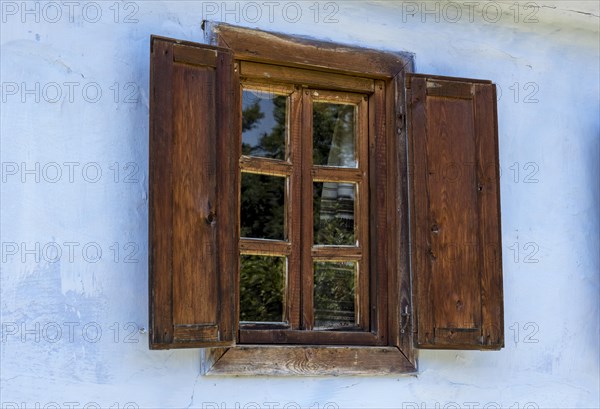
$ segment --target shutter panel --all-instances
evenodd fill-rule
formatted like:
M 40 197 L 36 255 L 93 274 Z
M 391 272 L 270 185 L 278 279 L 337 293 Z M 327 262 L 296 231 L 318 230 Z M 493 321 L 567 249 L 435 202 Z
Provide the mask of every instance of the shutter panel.
M 409 153 L 411 201 L 411 261 L 413 270 L 416 323 L 416 347 L 421 348 L 462 349 L 499 349 L 504 346 L 499 179 L 497 122 L 495 85 L 488 81 L 483 81 L 409 74 L 406 83 L 408 110 Z
M 237 265 L 236 211 L 237 190 L 236 146 L 239 116 L 237 80 L 232 53 L 227 49 L 161 38 L 153 36 L 151 40 L 149 183 L 149 281 L 150 349 L 226 346 L 234 344 L 236 319 L 234 301 Z

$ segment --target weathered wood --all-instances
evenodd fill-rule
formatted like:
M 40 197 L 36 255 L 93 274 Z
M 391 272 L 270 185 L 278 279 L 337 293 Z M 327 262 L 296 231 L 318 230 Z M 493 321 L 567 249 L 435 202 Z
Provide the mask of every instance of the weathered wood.
M 235 236 L 236 201 L 234 192 L 238 161 L 230 160 L 226 150 L 235 143 L 232 139 L 237 133 L 238 110 L 232 110 L 230 104 L 235 104 L 232 54 L 225 50 L 198 44 L 195 55 L 192 46 L 185 47 L 186 64 L 176 62 L 174 49 L 178 47 L 181 58 L 181 47 L 177 41 L 153 37 L 151 43 L 151 82 L 150 169 L 150 291 L 150 347 L 154 349 L 187 347 L 231 345 L 234 339 L 233 302 L 235 261 L 229 256 L 238 252 Z
M 317 102 L 322 102 L 338 104 L 358 105 L 366 99 L 367 95 L 363 93 L 351 92 L 350 93 L 348 89 L 344 92 L 340 91 L 333 91 L 325 89 L 309 89 L 309 94 L 311 98 L 313 103 Z M 315 76 L 320 76 L 320 73 L 316 73 Z M 370 93 L 374 92 L 373 89 Z
M 356 147 L 358 171 L 361 177 L 357 187 L 355 201 L 355 232 L 357 243 L 362 255 L 358 262 L 358 272 L 356 294 L 357 300 L 356 305 L 357 322 L 361 328 L 370 329 L 371 319 L 371 304 L 375 305 L 377 298 L 371 298 L 370 291 L 371 275 L 377 275 L 375 271 L 370 268 L 369 250 L 370 246 L 369 217 L 369 170 L 370 166 L 369 159 L 369 111 L 367 97 L 357 95 L 359 98 L 357 102 L 358 108 L 356 123 Z
M 301 238 L 301 283 L 302 287 L 301 308 L 301 328 L 305 330 L 312 330 L 314 322 L 313 300 L 314 282 L 313 261 L 311 251 L 314 242 L 313 185 L 311 178 L 313 151 L 312 131 L 313 123 L 312 101 L 311 100 L 309 90 L 303 90 L 302 97 L 301 156 L 301 200 L 300 207 L 302 215 Z
M 362 180 L 366 170 L 354 168 L 347 168 L 327 166 L 314 166 L 311 171 L 311 174 L 314 182 L 349 182 L 358 183 Z
M 201 367 L 200 371 L 202 375 L 206 375 L 214 365 L 223 355 L 223 354 L 227 352 L 228 348 L 203 348 L 200 350 L 201 358 Z
M 313 261 L 360 261 L 363 257 L 363 250 L 361 247 L 353 246 L 344 246 L 322 245 L 312 246 L 311 253 Z
M 292 171 L 288 191 L 288 223 L 289 229 L 288 233 L 291 241 L 291 253 L 288 259 L 288 284 L 287 293 L 288 321 L 292 329 L 301 329 L 302 275 L 302 222 L 304 218 L 302 212 L 302 170 L 301 166 L 302 154 L 301 146 L 302 142 L 302 90 L 298 87 L 292 94 L 290 98 L 289 139 L 289 159 L 292 164 Z
M 387 160 L 387 145 L 385 95 L 384 81 L 377 81 L 375 85 L 375 93 L 371 96 L 369 101 L 370 117 L 369 162 L 371 164 L 369 176 L 370 198 L 369 219 L 371 224 L 370 235 L 370 243 L 371 271 L 377 271 L 371 282 L 371 297 L 376 301 L 372 313 L 376 317 L 372 322 L 372 329 L 377 331 L 381 340 L 387 341 L 388 333 L 387 319 L 388 313 L 387 303 L 388 285 L 387 279 L 388 273 L 387 259 L 394 256 L 398 245 L 388 249 L 387 242 L 388 235 L 393 234 L 393 224 L 388 223 L 387 216 L 387 209 L 393 199 L 393 192 L 387 192 L 388 165 Z
M 396 217 L 399 200 L 401 212 L 406 205 L 398 191 L 398 184 L 402 190 L 401 176 L 394 176 L 395 157 L 403 161 L 402 146 L 395 146 L 395 127 L 402 127 L 403 120 L 395 116 L 394 104 L 399 111 L 402 107 L 402 87 L 394 89 L 398 82 L 398 75 L 411 60 L 408 54 L 393 56 L 369 50 L 347 48 L 340 52 L 335 46 L 308 41 L 298 46 L 273 47 L 271 41 L 265 42 L 262 36 L 253 36 L 254 30 L 241 29 L 245 34 L 230 36 L 235 57 L 242 60 L 240 66 L 231 77 L 233 83 L 239 80 L 239 75 L 244 73 L 243 65 L 249 62 L 275 62 L 277 66 L 295 67 L 291 70 L 302 75 L 310 69 L 316 70 L 316 76 L 335 80 L 324 86 L 328 91 L 294 89 L 294 84 L 310 85 L 308 81 L 293 81 L 288 84 L 274 83 L 272 79 L 259 79 L 260 67 L 244 81 L 244 86 L 291 95 L 290 133 L 288 143 L 288 160 L 293 164 L 300 162 L 299 172 L 295 172 L 293 166 L 283 172 L 275 165 L 280 176 L 287 176 L 291 179 L 286 194 L 291 205 L 287 210 L 288 224 L 288 236 L 292 242 L 291 254 L 288 258 L 288 279 L 292 280 L 288 289 L 288 302 L 297 297 L 295 304 L 299 305 L 296 328 L 312 329 L 312 272 L 315 253 L 313 249 L 312 202 L 312 184 L 313 180 L 331 181 L 330 177 L 337 178 L 336 172 L 329 172 L 329 167 L 323 167 L 325 173 L 319 174 L 321 167 L 312 167 L 312 113 L 311 100 L 345 103 L 363 103 L 368 106 L 368 147 L 364 150 L 369 153 L 372 167 L 363 172 L 362 164 L 369 162 L 361 159 L 360 146 L 357 144 L 357 156 L 360 168 L 357 178 L 351 181 L 359 184 L 359 196 L 361 195 L 360 184 L 364 183 L 363 178 L 368 178 L 371 196 L 369 201 L 369 227 L 361 225 L 360 216 L 362 203 L 359 197 L 356 210 L 357 226 L 357 237 L 367 230 L 372 241 L 366 245 L 365 251 L 358 260 L 366 260 L 372 273 L 368 286 L 360 285 L 369 289 L 369 315 L 372 322 L 369 326 L 372 331 L 377 331 L 377 335 L 368 333 L 354 332 L 349 334 L 368 334 L 376 338 L 378 344 L 399 344 L 407 350 L 397 353 L 405 358 L 401 372 L 414 371 L 416 361 L 411 343 L 400 335 L 400 342 L 394 342 L 394 334 L 387 335 L 388 324 L 390 330 L 398 329 L 400 323 L 392 321 L 398 317 L 400 308 L 410 303 L 410 278 L 407 270 L 397 267 L 397 259 L 402 263 L 402 244 L 393 236 L 399 224 L 406 236 L 407 218 Z M 238 243 L 239 229 L 237 214 L 232 224 L 234 240 L 228 241 L 223 237 L 221 244 L 228 249 L 229 259 L 219 256 L 217 270 L 221 272 L 221 266 L 230 266 L 235 275 L 239 273 Z M 219 149 L 222 154 L 228 149 L 228 156 L 236 162 L 230 166 L 236 170 L 229 175 L 234 181 L 233 185 L 239 190 L 239 167 L 244 165 L 244 159 L 239 163 L 241 141 L 224 141 Z M 337 78 L 350 84 L 353 80 L 362 83 L 365 78 L 375 86 L 374 92 L 368 91 L 368 102 L 364 99 L 365 95 L 341 92 L 358 90 L 337 88 L 343 84 Z M 193 43 L 177 41 L 178 46 L 183 45 L 178 52 L 178 59 L 197 65 L 202 63 L 188 52 L 187 46 L 194 47 Z M 232 294 L 234 308 L 229 309 L 235 328 L 238 318 L 239 304 L 239 294 L 236 289 Z M 230 102 L 241 112 L 241 87 L 231 94 Z M 327 339 L 345 334 L 337 331 L 314 331 Z M 255 45 L 254 40 L 266 46 L 256 48 L 257 53 L 239 51 L 240 47 L 249 50 Z M 219 282 L 220 287 L 231 285 L 226 270 Z M 227 45 L 221 33 L 215 33 L 215 43 Z M 239 191 L 232 194 L 237 212 L 239 212 Z M 289 68 L 276 67 L 277 75 L 287 75 Z M 380 54 L 387 63 L 379 64 L 382 60 L 370 57 L 370 52 Z M 240 126 L 241 121 L 230 121 L 229 130 Z M 280 36 L 287 45 L 295 40 L 287 36 Z M 366 110 L 359 114 L 359 123 L 364 120 Z M 388 81 L 376 83 L 372 80 L 385 77 Z M 359 250 L 363 251 L 362 246 L 366 241 L 359 238 Z M 158 348 L 170 347 L 170 344 L 154 344 Z M 225 186 L 231 186 L 231 179 L 224 178 Z M 186 345 L 202 346 L 202 343 L 191 342 Z M 225 194 L 229 189 L 220 189 L 217 194 Z M 294 288 L 293 280 L 303 284 Z M 241 135 L 241 128 L 231 134 Z M 218 161 L 227 159 L 223 156 L 217 155 Z M 254 171 L 262 173 L 261 164 Z M 293 143 L 295 126 L 296 144 Z M 211 62 L 204 62 L 204 66 L 210 66 Z M 312 219 L 307 221 L 307 212 Z M 343 342 L 343 337 L 334 342 Z M 313 53 L 307 59 L 303 56 Z M 297 95 L 294 103 L 293 92 Z M 409 262 L 404 258 L 405 267 Z M 228 248 L 227 243 L 235 243 Z M 352 74 L 349 78 L 343 74 Z M 394 102 L 394 95 L 399 97 Z M 298 235 L 302 238 L 294 240 Z M 365 270 L 363 265 L 360 270 Z
M 475 95 L 474 100 L 476 116 L 475 129 L 477 136 L 477 152 L 478 156 L 477 173 L 479 199 L 480 237 L 480 247 L 481 283 L 482 342 L 491 348 L 498 349 L 504 347 L 503 283 L 502 278 L 500 182 L 496 86 L 490 85 L 476 84 L 474 91 Z
M 263 255 L 268 256 L 287 256 L 291 254 L 292 248 L 291 243 L 277 240 L 240 238 L 240 250 L 241 254 Z
M 389 124 L 387 128 L 388 140 L 388 160 L 390 164 L 388 184 L 388 192 L 394 192 L 394 197 L 388 209 L 388 220 L 395 226 L 395 234 L 388 235 L 388 248 L 397 250 L 393 257 L 388 257 L 388 268 L 391 273 L 388 277 L 389 333 L 390 344 L 397 347 L 416 368 L 417 364 L 417 352 L 413 344 L 413 319 L 414 315 L 411 288 L 409 240 L 408 178 L 406 116 L 406 109 L 404 87 L 405 75 L 398 75 L 386 84 L 386 102 L 386 115 Z M 411 64 L 405 67 L 405 72 L 412 72 L 413 68 Z
M 249 156 L 242 156 L 239 160 L 241 170 L 245 172 L 276 176 L 289 176 L 292 171 L 292 165 L 287 162 L 275 159 Z
M 218 341 L 218 325 L 187 325 L 174 325 L 174 340 L 177 342 L 193 342 L 204 341 L 208 342 L 213 341 Z
M 239 70 L 236 68 L 232 53 L 228 50 L 219 49 L 216 71 L 217 79 L 216 99 L 217 125 L 216 134 L 211 141 L 214 145 L 216 136 L 217 156 L 217 204 L 218 208 L 215 213 L 215 222 L 217 226 L 217 275 L 215 279 L 218 284 L 218 300 L 217 307 L 218 311 L 219 339 L 223 341 L 231 341 L 232 345 L 236 341 L 239 312 L 239 274 L 240 268 L 239 249 L 240 225 L 238 219 L 240 204 L 240 198 L 238 194 L 241 176 L 238 161 L 241 154 L 241 136 L 242 132 L 241 101 Z
M 216 224 L 207 221 L 216 210 L 216 175 L 217 171 L 216 147 L 212 139 L 216 131 L 216 117 L 215 106 L 216 78 L 215 69 L 181 64 L 173 64 L 173 154 L 173 188 L 172 195 L 173 217 L 172 231 L 173 277 L 173 322 L 175 326 L 217 322 L 217 310 L 215 306 L 219 301 L 217 294 L 216 266 Z M 189 92 L 195 89 L 203 92 Z
M 401 71 L 403 67 L 411 61 L 411 56 L 407 53 L 383 53 L 377 50 L 336 44 L 322 41 L 305 39 L 277 33 L 270 33 L 259 30 L 233 26 L 224 23 L 210 24 L 204 23 L 205 33 L 211 44 L 227 47 L 233 50 L 237 59 L 249 61 L 265 62 L 280 65 L 326 71 L 332 71 L 370 78 L 391 78 Z
M 217 64 L 217 50 L 213 49 L 200 49 L 196 46 L 183 45 L 179 44 L 173 44 L 173 61 L 176 62 L 200 66 L 204 66 L 216 68 Z
M 267 80 L 274 82 L 284 82 L 297 84 L 304 87 L 309 87 L 334 89 L 347 91 L 350 90 L 358 92 L 373 92 L 373 80 L 367 78 L 324 72 L 317 73 L 313 70 L 309 70 L 270 64 L 264 64 L 248 61 L 242 61 L 240 64 L 242 78 L 251 78 Z
M 387 375 L 409 374 L 416 370 L 395 347 L 333 347 L 269 346 L 238 346 L 227 351 L 213 366 L 207 374 L 211 375 L 280 376 L 314 376 Z
M 252 329 L 246 330 L 245 328 L 240 330 L 240 344 L 299 344 L 322 345 L 360 345 L 364 346 L 373 345 L 384 345 L 375 334 L 366 331 L 357 325 L 343 329 L 329 330 L 316 330 L 312 331 L 281 329 Z
M 162 41 L 151 41 L 150 84 L 150 126 L 149 149 L 149 228 L 148 232 L 149 252 L 149 288 L 150 348 L 159 343 L 169 343 L 173 342 L 172 301 L 172 254 L 171 250 L 173 210 L 172 203 L 172 176 L 173 124 L 172 109 L 173 99 L 172 80 L 173 60 L 171 43 Z
M 416 310 L 418 315 L 417 328 L 417 346 L 423 348 L 497 349 L 503 346 L 502 331 L 502 276 L 500 263 L 499 196 L 497 173 L 497 129 L 495 117 L 494 85 L 482 82 L 451 81 L 447 78 L 409 77 L 409 123 L 412 169 L 413 248 L 412 253 L 414 270 Z M 492 163 L 492 172 L 484 183 L 484 168 Z M 484 253 L 488 243 L 494 247 L 489 256 Z

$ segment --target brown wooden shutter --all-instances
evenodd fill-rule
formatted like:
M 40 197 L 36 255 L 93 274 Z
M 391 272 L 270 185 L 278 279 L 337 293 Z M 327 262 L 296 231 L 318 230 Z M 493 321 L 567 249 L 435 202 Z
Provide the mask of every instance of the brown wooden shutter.
M 499 179 L 497 122 L 495 85 L 488 81 L 482 81 L 412 74 L 407 76 L 406 86 L 407 90 L 409 144 L 409 171 L 411 195 L 411 259 L 414 283 L 413 289 L 416 318 L 416 347 L 421 348 L 462 349 L 499 349 L 504 346 Z
M 233 344 L 235 337 L 235 274 L 237 267 L 236 211 L 237 207 L 237 134 L 239 125 L 238 84 L 232 53 L 227 49 L 167 39 L 153 36 L 151 40 L 149 182 L 149 281 L 150 349 L 224 346 Z

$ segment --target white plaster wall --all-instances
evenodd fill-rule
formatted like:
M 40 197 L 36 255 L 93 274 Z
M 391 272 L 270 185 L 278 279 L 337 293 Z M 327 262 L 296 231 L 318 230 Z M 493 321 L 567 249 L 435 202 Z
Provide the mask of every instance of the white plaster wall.
M 1 281 L 0 401 L 3 407 L 225 407 L 481 407 L 599 407 L 599 58 L 598 1 L 538 2 L 539 9 L 520 7 L 518 15 L 512 2 L 446 3 L 424 2 L 256 2 L 263 17 L 254 23 L 256 7 L 238 3 L 175 1 L 23 2 L 2 1 L 1 39 L 1 240 L 2 244 Z M 148 70 L 150 33 L 202 42 L 201 19 L 205 18 L 380 49 L 415 52 L 417 72 L 495 80 L 501 90 L 499 110 L 506 348 L 499 352 L 421 351 L 419 376 L 364 378 L 213 378 L 200 376 L 199 350 L 149 351 L 147 334 L 136 330 L 147 327 Z M 537 22 L 524 21 L 534 11 Z M 297 8 L 303 15 L 293 24 Z

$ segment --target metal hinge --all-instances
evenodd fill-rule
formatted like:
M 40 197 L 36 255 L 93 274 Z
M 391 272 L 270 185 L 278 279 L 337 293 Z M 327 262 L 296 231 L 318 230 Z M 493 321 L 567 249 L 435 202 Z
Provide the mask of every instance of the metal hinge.
M 405 304 L 404 310 L 405 311 L 401 313 L 401 327 L 400 331 L 403 335 L 406 331 L 406 329 L 410 321 L 409 316 L 410 318 L 409 306 Z

